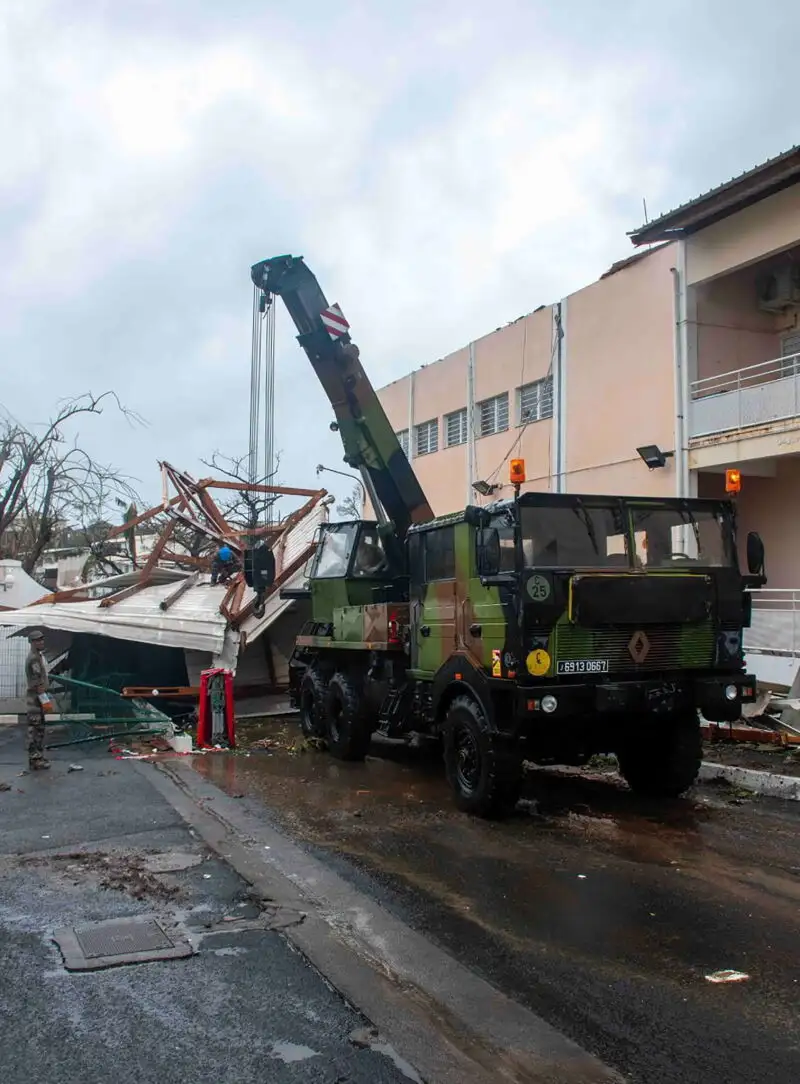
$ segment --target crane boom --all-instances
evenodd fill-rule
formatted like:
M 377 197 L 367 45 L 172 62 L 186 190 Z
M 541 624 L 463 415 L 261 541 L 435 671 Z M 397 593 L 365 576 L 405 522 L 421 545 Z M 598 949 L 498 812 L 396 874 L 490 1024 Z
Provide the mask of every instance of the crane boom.
M 348 465 L 360 471 L 374 504 L 379 502 L 400 538 L 404 538 L 410 526 L 433 518 L 433 513 L 410 463 L 402 448 L 360 360 L 358 347 L 350 340 L 347 323 L 337 305 L 330 306 L 315 277 L 302 258 L 286 255 L 264 260 L 252 266 L 251 277 L 254 284 L 265 292 L 282 298 L 298 332 L 298 342 L 305 351 L 332 406 Z

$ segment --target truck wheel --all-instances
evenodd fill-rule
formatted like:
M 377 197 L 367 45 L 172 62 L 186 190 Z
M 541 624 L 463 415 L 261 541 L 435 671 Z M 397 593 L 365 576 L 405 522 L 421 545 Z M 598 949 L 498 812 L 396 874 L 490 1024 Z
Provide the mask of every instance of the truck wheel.
M 513 812 L 520 793 L 522 774 L 521 758 L 512 756 L 498 748 L 497 738 L 490 731 L 482 710 L 471 697 L 461 696 L 453 699 L 446 716 L 444 726 L 444 755 L 447 778 L 454 794 L 456 805 L 463 811 L 486 818 L 506 816 Z
M 318 738 L 323 738 L 325 734 L 325 726 L 324 722 L 326 685 L 320 673 L 312 667 L 308 667 L 305 672 L 301 681 L 299 697 L 300 727 L 303 734 L 307 739 Z
M 618 753 L 620 772 L 633 791 L 644 796 L 656 798 L 677 798 L 695 782 L 702 759 L 702 736 L 698 717 L 694 713 L 668 721 L 663 730 L 652 731 L 637 742 L 631 742 Z
M 363 760 L 369 750 L 371 738 L 371 728 L 362 711 L 362 697 L 354 682 L 343 673 L 338 672 L 333 675 L 328 685 L 325 698 L 325 721 L 328 751 L 335 757 L 342 760 Z

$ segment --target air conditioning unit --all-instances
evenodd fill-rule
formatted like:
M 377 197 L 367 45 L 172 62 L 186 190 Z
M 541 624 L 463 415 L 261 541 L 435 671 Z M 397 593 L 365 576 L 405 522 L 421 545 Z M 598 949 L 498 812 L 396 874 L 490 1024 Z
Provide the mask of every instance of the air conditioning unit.
M 770 312 L 781 312 L 800 305 L 800 265 L 793 263 L 789 263 L 758 276 L 757 283 L 758 302 L 760 310 Z

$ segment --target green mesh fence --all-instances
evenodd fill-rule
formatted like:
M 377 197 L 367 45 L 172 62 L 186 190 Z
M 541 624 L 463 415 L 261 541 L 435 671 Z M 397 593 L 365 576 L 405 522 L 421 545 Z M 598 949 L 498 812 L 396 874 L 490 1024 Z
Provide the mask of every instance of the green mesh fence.
M 54 701 L 58 719 L 45 718 L 47 727 L 68 727 L 68 740 L 61 742 L 48 742 L 48 748 L 113 738 L 162 734 L 172 729 L 170 717 L 142 699 L 124 697 L 112 687 L 119 675 L 107 675 L 108 685 L 91 683 L 59 675 L 50 677 L 50 694 Z

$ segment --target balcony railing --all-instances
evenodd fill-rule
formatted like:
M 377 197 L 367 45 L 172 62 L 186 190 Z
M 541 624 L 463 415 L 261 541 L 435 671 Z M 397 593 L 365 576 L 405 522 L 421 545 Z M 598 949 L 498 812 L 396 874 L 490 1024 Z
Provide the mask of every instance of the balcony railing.
M 800 589 L 761 588 L 751 591 L 753 604 L 751 628 L 745 630 L 744 637 L 745 650 L 754 653 L 800 658 Z
M 738 370 L 701 379 L 692 383 L 690 389 L 690 437 L 695 438 L 788 420 L 800 416 L 800 353 L 761 363 Z

